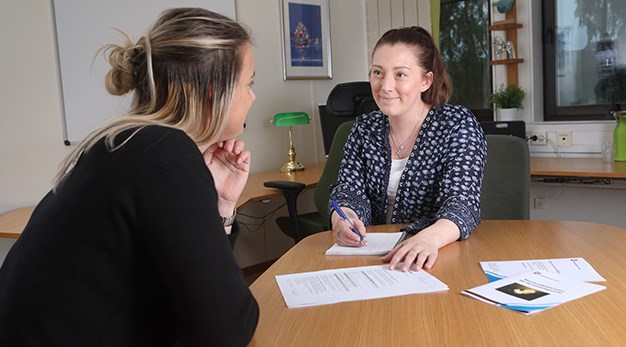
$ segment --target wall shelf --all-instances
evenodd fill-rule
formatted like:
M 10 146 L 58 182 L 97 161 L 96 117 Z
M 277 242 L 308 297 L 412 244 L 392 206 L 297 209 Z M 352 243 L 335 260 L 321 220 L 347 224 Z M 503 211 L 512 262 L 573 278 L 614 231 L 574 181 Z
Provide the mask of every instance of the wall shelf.
M 518 29 L 523 27 L 524 26 L 520 23 L 504 21 L 499 21 L 501 22 L 495 22 L 491 25 L 488 26 L 488 29 L 492 31 L 502 31 L 514 29 Z
M 510 59 L 498 60 L 492 60 L 489 62 L 491 66 L 492 65 L 503 65 L 520 64 L 524 62 L 524 59 L 518 58 L 514 59 Z
M 515 4 L 510 12 L 506 13 L 506 20 L 495 22 L 488 26 L 489 31 L 504 31 L 506 34 L 506 40 L 510 41 L 513 45 L 516 56 L 518 53 L 517 30 L 523 27 L 522 23 L 517 23 L 516 8 Z M 490 65 L 506 65 L 507 73 L 507 85 L 518 85 L 518 64 L 524 63 L 524 59 L 520 58 L 516 58 L 514 59 L 510 59 L 490 60 Z

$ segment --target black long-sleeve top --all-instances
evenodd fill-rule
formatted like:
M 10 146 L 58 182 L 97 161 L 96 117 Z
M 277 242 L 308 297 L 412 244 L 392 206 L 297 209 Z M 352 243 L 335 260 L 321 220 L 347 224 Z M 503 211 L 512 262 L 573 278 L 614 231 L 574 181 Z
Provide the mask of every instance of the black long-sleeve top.
M 217 208 L 217 194 L 212 177 L 196 144 L 183 132 L 165 127 L 149 126 L 139 131 L 121 148 L 112 152 L 106 149 L 103 140 L 81 156 L 77 164 L 55 192 L 49 192 L 37 206 L 25 230 L 10 251 L 0 270 L 0 346 L 230 346 L 245 345 L 250 341 L 258 321 L 258 306 L 246 284 L 230 248 L 239 230 L 235 223 L 231 236 L 226 235 Z M 119 136 L 120 142 L 132 132 L 128 131 Z

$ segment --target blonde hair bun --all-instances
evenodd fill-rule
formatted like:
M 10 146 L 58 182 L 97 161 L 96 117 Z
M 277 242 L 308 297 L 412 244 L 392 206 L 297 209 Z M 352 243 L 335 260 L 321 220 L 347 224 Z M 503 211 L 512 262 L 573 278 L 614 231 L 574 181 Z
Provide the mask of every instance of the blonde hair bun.
M 108 92 L 113 95 L 123 95 L 134 89 L 137 83 L 136 78 L 136 56 L 141 46 L 135 45 L 129 35 L 123 32 L 118 30 L 125 38 L 124 45 L 110 44 L 103 47 L 103 53 L 107 62 L 110 64 L 110 69 L 106 75 L 105 80 L 105 86 Z

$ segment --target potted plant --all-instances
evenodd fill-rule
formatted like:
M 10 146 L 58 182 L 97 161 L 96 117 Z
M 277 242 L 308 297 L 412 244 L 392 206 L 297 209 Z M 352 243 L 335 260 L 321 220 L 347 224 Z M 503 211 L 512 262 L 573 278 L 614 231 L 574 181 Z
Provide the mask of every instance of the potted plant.
M 523 108 L 522 104 L 525 97 L 525 91 L 516 85 L 509 85 L 507 86 L 501 85 L 497 91 L 488 96 L 487 102 L 494 104 L 496 108 L 498 120 L 505 121 L 515 120 L 517 117 L 517 110 Z

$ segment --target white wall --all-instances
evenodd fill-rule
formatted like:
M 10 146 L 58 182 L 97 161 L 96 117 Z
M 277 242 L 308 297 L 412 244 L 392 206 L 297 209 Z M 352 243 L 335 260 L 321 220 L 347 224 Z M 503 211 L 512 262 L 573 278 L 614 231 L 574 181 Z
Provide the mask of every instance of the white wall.
M 49 1 L 36 0 L 0 1 L 0 43 L 2 41 L 0 71 L 0 103 L 2 107 L 0 119 L 0 213 L 22 206 L 36 203 L 48 189 L 57 166 L 68 150 L 62 142 L 59 90 L 57 86 L 57 73 L 51 9 Z
M 0 43 L 0 103 L 2 107 L 0 118 L 0 213 L 19 207 L 36 203 L 50 187 L 50 183 L 59 162 L 69 150 L 62 143 L 60 105 L 57 84 L 57 73 L 52 32 L 52 17 L 49 1 L 39 0 L 0 1 Z M 9 239 L 0 239 L 0 260 L 3 260 L 7 249 L 14 243 Z
M 624 218 L 624 200 L 626 196 L 626 180 L 621 180 L 608 185 L 599 185 L 591 187 L 583 184 L 559 184 L 537 183 L 531 184 L 531 220 L 558 220 L 581 221 L 613 225 L 626 229 L 626 218 Z M 536 208 L 533 201 L 540 198 L 544 200 L 543 208 Z

